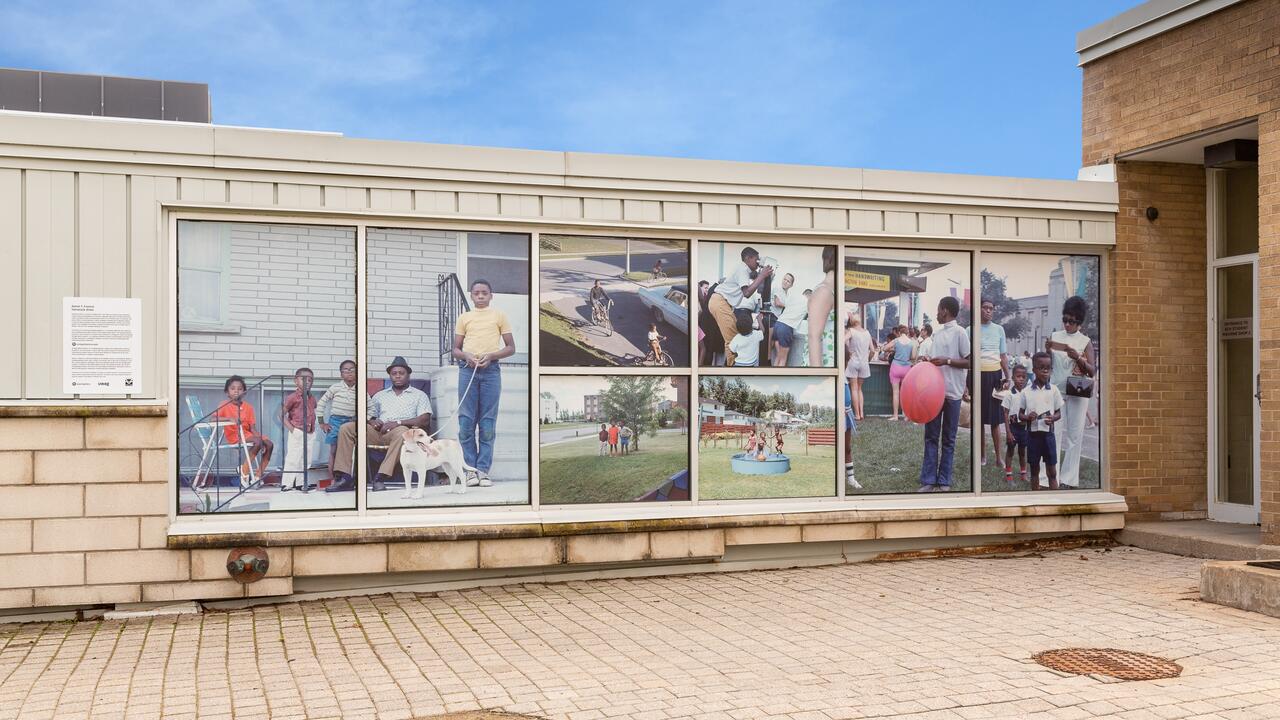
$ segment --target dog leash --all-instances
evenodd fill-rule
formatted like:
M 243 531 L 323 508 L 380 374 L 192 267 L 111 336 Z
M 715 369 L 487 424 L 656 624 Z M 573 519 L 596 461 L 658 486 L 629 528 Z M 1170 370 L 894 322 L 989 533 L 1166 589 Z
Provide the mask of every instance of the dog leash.
M 474 368 L 469 381 L 458 401 L 459 409 L 469 393 L 475 379 L 478 368 Z M 442 432 L 445 427 L 448 427 L 448 423 L 440 426 L 435 433 L 428 433 L 428 437 L 434 438 L 437 435 Z M 456 424 L 459 412 L 455 411 L 455 415 L 451 417 L 449 422 Z

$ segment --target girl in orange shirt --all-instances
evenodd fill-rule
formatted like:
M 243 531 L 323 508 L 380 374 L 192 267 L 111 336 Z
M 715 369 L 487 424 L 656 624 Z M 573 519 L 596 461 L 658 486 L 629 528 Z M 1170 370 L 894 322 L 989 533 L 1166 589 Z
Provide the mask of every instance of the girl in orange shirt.
M 241 464 L 239 472 L 241 486 L 246 487 L 259 480 L 269 463 L 273 450 L 273 445 L 270 440 L 258 434 L 256 430 L 256 418 L 253 406 L 243 400 L 248 388 L 243 377 L 234 374 L 224 384 L 224 391 L 229 399 L 215 411 L 215 417 L 219 420 L 230 420 L 234 422 L 223 427 L 227 444 L 238 445 L 243 442 L 247 449 L 247 456 Z M 256 477 L 250 461 L 256 459 Z

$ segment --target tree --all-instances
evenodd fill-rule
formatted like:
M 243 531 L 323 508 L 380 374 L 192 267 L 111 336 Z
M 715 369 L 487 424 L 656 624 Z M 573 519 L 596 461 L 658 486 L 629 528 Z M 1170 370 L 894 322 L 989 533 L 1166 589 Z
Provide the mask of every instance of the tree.
M 1005 279 L 984 268 L 980 273 L 981 289 L 981 301 L 985 303 L 990 301 L 994 304 L 992 321 L 1003 326 L 1007 338 L 1016 340 L 1031 329 L 1030 321 L 1017 316 L 1020 307 L 1017 300 L 1008 296 Z M 971 308 L 962 308 L 957 323 L 964 327 L 969 327 L 972 318 Z
M 883 305 L 884 309 L 884 314 L 880 324 L 881 328 L 886 331 L 890 328 L 897 326 L 899 323 L 899 314 L 898 307 L 896 302 L 888 302 Z
M 1095 356 L 1100 352 L 1099 344 L 1100 332 L 1098 321 L 1100 299 L 1099 294 L 1099 265 L 1096 258 L 1089 258 L 1085 281 L 1085 293 L 1084 298 L 1089 305 L 1089 313 L 1080 330 L 1093 340 Z
M 681 429 L 681 434 L 687 434 L 687 427 L 688 411 L 684 408 L 673 405 L 669 411 L 672 420 L 676 422 Z
M 669 379 L 661 376 L 610 377 L 608 389 L 601 393 L 601 406 L 604 417 L 609 422 L 620 421 L 635 430 L 632 440 L 635 450 L 639 450 L 640 436 L 646 432 L 651 436 L 656 435 L 658 427 L 658 415 L 654 407 L 661 398 L 661 389 L 664 383 L 669 383 Z

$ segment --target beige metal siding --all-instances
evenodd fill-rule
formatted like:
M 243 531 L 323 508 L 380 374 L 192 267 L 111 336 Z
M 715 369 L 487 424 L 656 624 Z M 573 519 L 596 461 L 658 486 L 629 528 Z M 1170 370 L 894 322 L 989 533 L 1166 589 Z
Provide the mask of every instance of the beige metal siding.
M 26 324 L 24 376 L 27 392 L 43 398 L 66 398 L 72 396 L 62 393 L 62 298 L 76 294 L 75 175 L 69 172 L 28 171 L 26 175 L 25 215 L 26 223 L 24 315 Z
M 0 312 L 0 336 L 10 340 L 0 343 L 0 400 L 22 397 L 23 342 L 19 341 L 23 336 L 23 281 L 24 255 L 22 171 L 15 169 L 0 169 L 0 259 L 0 305 L 7 310 Z
M 167 392 L 170 340 L 168 229 L 161 205 L 183 203 L 203 207 L 228 205 L 296 214 L 357 212 L 429 218 L 453 216 L 483 222 L 578 223 L 583 234 L 666 229 L 689 238 L 708 233 L 838 233 L 902 239 L 957 238 L 1003 242 L 1076 242 L 1104 246 L 1114 243 L 1115 188 L 1111 184 L 1033 180 L 542 152 L 353 140 L 330 135 L 60 117 L 34 118 L 0 112 L 0 298 L 11 311 L 0 314 L 0 400 L 68 398 L 61 394 L 61 305 L 63 296 L 129 296 L 144 300 L 144 376 L 135 399 L 163 398 Z M 369 217 L 369 224 L 395 227 L 395 219 Z

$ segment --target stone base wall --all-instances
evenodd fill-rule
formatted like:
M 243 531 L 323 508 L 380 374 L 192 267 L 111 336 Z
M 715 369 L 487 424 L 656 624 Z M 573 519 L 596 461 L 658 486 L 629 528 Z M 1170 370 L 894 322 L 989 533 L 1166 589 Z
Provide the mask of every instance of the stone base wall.
M 1125 504 L 870 510 L 838 509 L 825 512 L 577 523 L 257 534 L 222 536 L 169 536 L 168 499 L 171 490 L 165 417 L 97 417 L 87 408 L 66 408 L 67 417 L 0 417 L 0 610 L 282 596 L 293 594 L 295 577 L 376 576 L 379 587 L 396 583 L 395 574 L 540 568 L 552 571 L 612 564 L 672 565 L 693 560 L 717 561 L 733 546 L 844 542 L 848 548 L 859 542 L 935 538 L 976 545 L 1020 535 L 1043 537 L 1122 528 Z M 231 547 L 266 544 L 271 562 L 267 578 L 243 586 L 228 577 L 225 566 Z

